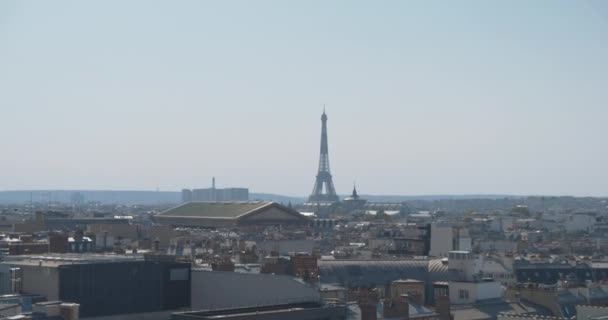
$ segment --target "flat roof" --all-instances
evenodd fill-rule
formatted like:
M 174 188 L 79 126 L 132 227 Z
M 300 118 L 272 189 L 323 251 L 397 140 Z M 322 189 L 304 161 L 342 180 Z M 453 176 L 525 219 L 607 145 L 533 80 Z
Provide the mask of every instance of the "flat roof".
M 180 316 L 185 316 L 190 319 L 223 319 L 238 318 L 249 315 L 253 315 L 268 314 L 268 315 L 285 313 L 298 312 L 317 309 L 318 310 L 324 310 L 328 312 L 346 312 L 346 309 L 344 305 L 323 305 L 319 303 L 311 302 L 306 303 L 302 303 L 282 304 L 265 306 L 247 307 L 227 309 L 190 311 L 173 313 L 173 315 Z
M 35 255 L 5 256 L 3 259 L 2 264 L 12 265 L 33 266 L 56 267 L 64 265 L 79 264 L 100 263 L 123 262 L 144 261 L 144 257 L 141 255 L 125 255 L 103 254 L 51 254 Z
M 423 281 L 412 279 L 399 279 L 392 282 L 397 283 L 423 283 Z

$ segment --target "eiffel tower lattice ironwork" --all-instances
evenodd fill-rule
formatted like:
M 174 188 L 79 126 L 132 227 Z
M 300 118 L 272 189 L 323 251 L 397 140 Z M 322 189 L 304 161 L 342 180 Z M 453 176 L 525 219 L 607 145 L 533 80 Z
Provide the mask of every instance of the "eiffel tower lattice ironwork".
M 338 202 L 339 198 L 335 190 L 330 170 L 328 150 L 327 127 L 327 116 L 324 109 L 321 119 L 322 123 L 321 141 L 318 173 L 317 174 L 316 179 L 312 193 L 309 198 L 309 202 Z

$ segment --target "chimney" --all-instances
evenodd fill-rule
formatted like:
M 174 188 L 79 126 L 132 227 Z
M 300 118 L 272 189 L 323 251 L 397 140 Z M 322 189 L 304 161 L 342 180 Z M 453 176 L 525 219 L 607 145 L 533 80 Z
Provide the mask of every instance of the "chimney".
M 383 316 L 385 318 L 397 318 L 405 320 L 409 319 L 409 314 L 410 298 L 407 294 L 403 294 L 398 297 L 393 297 L 389 299 L 385 299 L 384 303 Z
M 60 306 L 60 315 L 66 320 L 78 320 L 79 318 L 79 311 L 80 305 L 75 303 L 61 303 Z
M 377 305 L 378 299 L 376 291 L 362 290 L 358 294 L 358 305 L 361 311 L 361 320 L 377 320 Z
M 452 318 L 451 311 L 451 307 L 449 297 L 450 296 L 445 296 L 442 296 L 438 297 L 435 303 L 436 309 L 436 313 L 440 314 L 439 315 L 439 320 L 451 320 Z

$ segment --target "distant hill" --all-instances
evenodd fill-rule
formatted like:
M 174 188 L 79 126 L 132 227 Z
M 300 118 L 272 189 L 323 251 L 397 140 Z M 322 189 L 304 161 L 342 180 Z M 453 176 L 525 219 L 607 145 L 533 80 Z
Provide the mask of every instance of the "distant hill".
M 110 204 L 136 204 L 145 205 L 168 204 L 176 204 L 181 202 L 181 193 L 177 191 L 122 191 L 100 190 L 24 190 L 20 191 L 0 191 L 0 204 L 18 204 L 29 203 L 30 199 L 34 202 L 52 202 L 71 203 L 73 194 L 79 193 L 84 196 L 85 201 L 92 201 Z M 410 196 L 388 195 L 362 195 L 361 197 L 373 202 L 392 202 L 415 201 L 455 200 L 478 199 L 489 199 L 522 198 L 520 197 L 505 195 L 432 195 Z M 297 204 L 305 202 L 308 197 L 297 197 L 266 193 L 250 193 L 250 200 L 273 201 L 286 204 L 290 203 Z
M 132 204 L 151 205 L 158 204 L 179 203 L 181 198 L 181 192 L 153 191 L 116 191 L 94 190 L 33 190 L 29 191 L 0 191 L 0 204 L 18 204 L 30 202 L 30 198 L 34 202 L 49 202 L 72 203 L 72 196 L 77 193 L 82 194 L 87 202 L 91 201 L 112 204 Z
M 503 199 L 507 198 L 509 199 L 524 198 L 524 196 L 502 195 L 422 195 L 412 196 L 390 195 L 359 195 L 363 198 L 369 201 L 374 202 L 393 202 L 416 201 L 425 201 L 448 200 L 460 200 L 483 199 L 491 200 L 498 199 Z

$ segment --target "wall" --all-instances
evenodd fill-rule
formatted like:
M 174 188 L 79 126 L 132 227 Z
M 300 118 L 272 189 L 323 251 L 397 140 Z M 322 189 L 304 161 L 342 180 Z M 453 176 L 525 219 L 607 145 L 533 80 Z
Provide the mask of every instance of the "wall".
M 555 290 L 545 289 L 521 289 L 517 292 L 520 294 L 520 298 L 529 301 L 533 303 L 544 307 L 548 309 L 555 315 L 560 315 L 561 313 L 560 307 L 557 301 L 556 294 Z
M 458 250 L 471 251 L 472 249 L 472 240 L 470 237 L 461 235 L 458 239 Z
M 55 300 L 59 300 L 59 276 L 57 267 L 45 266 L 17 266 L 23 270 L 23 278 L 22 280 L 24 293 L 35 294 L 46 296 L 49 301 Z
M 450 302 L 453 304 L 471 304 L 477 302 L 475 301 L 490 299 L 502 298 L 503 294 L 501 285 L 497 282 L 451 282 L 449 284 L 449 292 Z M 463 290 L 468 291 L 468 297 L 460 297 L 460 291 Z
M 11 286 L 10 267 L 6 265 L 2 264 L 0 264 L 0 295 L 10 294 L 13 293 L 12 290 Z
M 575 214 L 568 217 L 565 222 L 564 225 L 567 232 L 590 231 L 594 225 L 596 221 L 595 217 L 590 215 L 582 214 Z
M 473 253 L 466 251 L 450 251 L 449 256 L 448 267 L 449 273 L 453 275 L 455 280 L 468 281 L 473 281 L 473 276 L 479 272 L 479 264 Z
M 81 316 L 86 317 L 149 312 L 176 309 L 182 307 L 188 307 L 190 302 L 190 264 L 181 263 L 144 261 L 135 261 L 133 262 L 109 262 L 84 264 L 62 265 L 59 269 L 60 282 L 59 287 L 59 300 L 79 303 Z M 183 272 L 174 272 L 174 270 L 186 270 Z
M 384 250 L 390 247 L 390 246 L 393 242 L 393 240 L 389 239 L 369 239 L 368 243 L 368 247 L 373 250 L 373 249 L 377 249 Z
M 429 255 L 439 257 L 444 257 L 448 255 L 448 252 L 453 250 L 453 231 L 452 226 L 448 224 L 438 223 L 432 223 L 431 226 L 431 242 Z
M 475 283 L 471 282 L 449 282 L 449 296 L 451 304 L 470 304 L 474 303 L 477 299 L 477 288 Z M 460 290 L 464 290 L 468 292 L 468 297 L 460 297 Z
M 492 281 L 494 282 L 481 282 L 477 283 L 477 300 L 483 300 L 501 298 L 503 297 L 503 291 L 501 283 Z
M 192 270 L 191 309 L 196 310 L 226 308 L 232 308 L 302 302 L 320 301 L 320 294 L 315 288 L 301 283 L 288 276 L 264 274 L 251 274 L 228 272 Z

